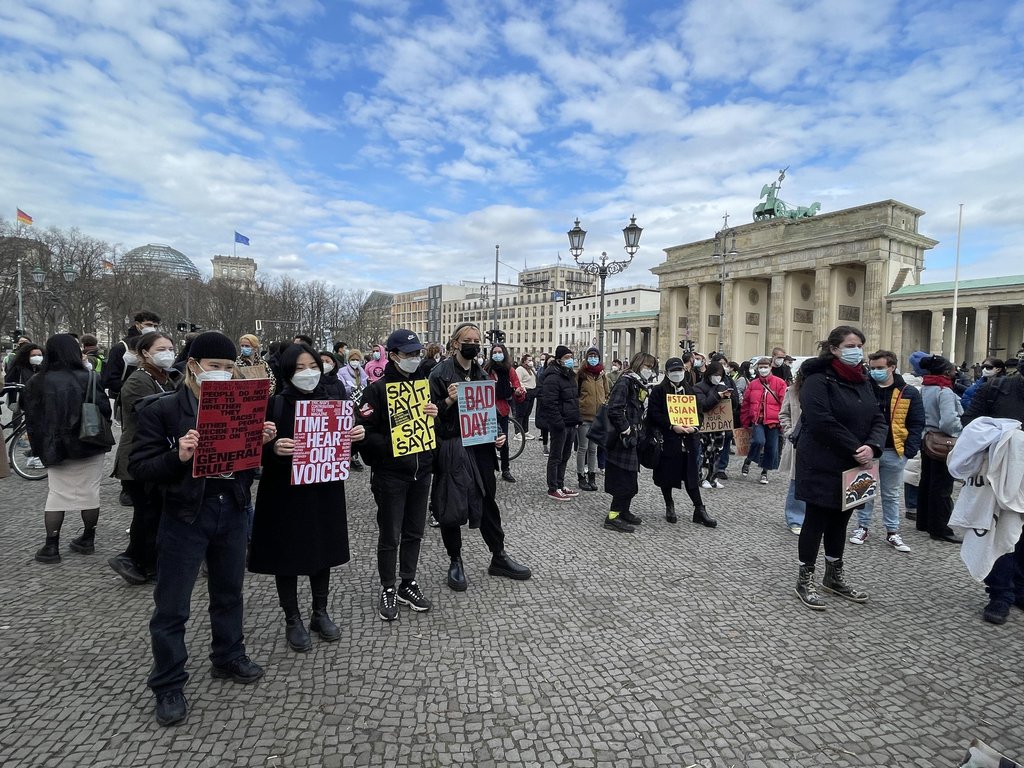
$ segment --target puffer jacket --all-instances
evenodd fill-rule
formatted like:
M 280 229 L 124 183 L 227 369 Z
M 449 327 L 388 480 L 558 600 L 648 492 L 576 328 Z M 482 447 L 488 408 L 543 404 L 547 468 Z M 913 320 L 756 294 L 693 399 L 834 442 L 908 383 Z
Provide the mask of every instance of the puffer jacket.
M 80 441 L 78 437 L 81 424 L 81 413 L 90 383 L 90 374 L 86 369 L 50 371 L 37 374 L 29 380 L 22 394 L 22 400 L 32 451 L 47 467 L 58 465 L 67 460 L 82 459 L 110 451 L 112 447 L 102 447 Z M 112 414 L 109 400 L 96 376 L 96 402 L 103 417 L 109 422 Z
M 608 377 L 602 369 L 597 375 L 584 366 L 578 374 L 579 408 L 581 422 L 592 422 L 595 417 L 600 406 L 607 403 L 610 393 L 610 387 Z
M 907 385 L 900 374 L 894 374 L 894 385 L 889 388 L 879 387 L 876 383 L 872 383 L 881 407 L 885 408 L 894 450 L 900 457 L 915 458 L 920 450 L 925 423 L 924 409 L 920 393 L 915 387 Z
M 744 394 L 740 415 L 742 427 L 749 427 L 755 424 L 779 425 L 779 416 L 786 390 L 786 385 L 783 380 L 770 374 L 766 377 L 759 376 L 750 382 Z
M 549 430 L 558 431 L 571 428 L 581 423 L 579 397 L 575 375 L 556 360 L 548 365 L 540 387 L 537 419 Z

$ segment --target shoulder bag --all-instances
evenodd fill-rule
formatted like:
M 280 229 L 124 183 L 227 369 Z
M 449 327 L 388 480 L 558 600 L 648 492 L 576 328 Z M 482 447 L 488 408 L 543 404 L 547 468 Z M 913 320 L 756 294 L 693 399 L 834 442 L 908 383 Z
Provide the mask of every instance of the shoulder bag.
M 88 444 L 106 448 L 112 447 L 115 443 L 110 422 L 104 417 L 97 404 L 98 391 L 97 382 L 97 375 L 90 371 L 85 400 L 81 407 L 81 415 L 79 433 L 78 437 L 80 441 Z
M 922 451 L 924 455 L 933 460 L 945 463 L 948 455 L 955 445 L 957 438 L 941 432 L 931 431 L 924 434 L 922 445 Z

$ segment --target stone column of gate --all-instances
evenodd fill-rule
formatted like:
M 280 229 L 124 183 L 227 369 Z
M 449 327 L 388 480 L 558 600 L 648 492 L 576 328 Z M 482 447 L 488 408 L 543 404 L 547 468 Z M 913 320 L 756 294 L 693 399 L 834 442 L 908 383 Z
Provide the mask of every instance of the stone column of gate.
M 940 309 L 931 311 L 931 327 L 929 341 L 929 351 L 933 354 L 943 354 L 943 348 L 944 310 Z
M 815 268 L 814 311 L 814 323 L 816 334 L 816 342 L 826 339 L 832 328 L 831 297 L 831 266 L 821 266 Z
M 903 312 L 892 312 L 890 316 L 891 318 L 891 335 L 889 340 L 881 342 L 877 348 L 884 348 L 894 352 L 897 356 L 898 362 L 898 369 L 902 371 L 902 361 L 907 359 L 910 350 L 904 350 L 903 327 Z M 870 344 L 870 340 L 866 347 L 872 349 L 876 348 Z
M 975 318 L 973 339 L 973 343 L 968 348 L 973 350 L 975 360 L 968 360 L 968 364 L 981 361 L 989 355 L 989 306 L 975 306 Z
M 879 349 L 886 340 L 883 336 L 884 324 L 885 296 L 887 292 L 886 279 L 886 262 L 880 260 L 868 261 L 865 267 L 865 275 L 863 309 L 863 323 L 861 328 L 867 339 L 865 346 L 872 349 Z
M 789 349 L 789 331 L 791 327 L 791 318 L 787 316 L 785 305 L 785 288 L 787 277 L 786 273 L 772 273 L 770 280 L 767 325 L 767 343 L 766 348 L 769 350 L 777 346 Z

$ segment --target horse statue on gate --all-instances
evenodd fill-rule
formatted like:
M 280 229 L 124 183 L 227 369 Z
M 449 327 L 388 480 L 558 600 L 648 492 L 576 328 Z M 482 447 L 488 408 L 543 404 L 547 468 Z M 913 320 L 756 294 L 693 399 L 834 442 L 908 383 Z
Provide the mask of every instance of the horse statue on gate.
M 753 212 L 754 221 L 784 218 L 792 220 L 814 216 L 821 208 L 820 202 L 815 202 L 808 206 L 791 207 L 778 197 L 778 193 L 781 188 L 788 167 L 779 171 L 779 178 L 774 182 L 763 186 L 759 197 L 764 200 L 754 207 Z

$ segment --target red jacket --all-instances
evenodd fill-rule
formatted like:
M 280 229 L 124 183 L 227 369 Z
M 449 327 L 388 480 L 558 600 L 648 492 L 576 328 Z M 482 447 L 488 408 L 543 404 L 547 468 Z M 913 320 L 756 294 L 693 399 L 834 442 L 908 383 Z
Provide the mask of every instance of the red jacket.
M 781 407 L 787 387 L 784 381 L 780 378 L 770 374 L 766 377 L 758 376 L 748 384 L 744 394 L 740 415 L 742 427 L 749 427 L 755 424 L 764 424 L 778 427 Z

